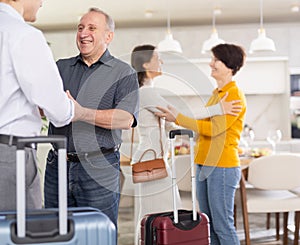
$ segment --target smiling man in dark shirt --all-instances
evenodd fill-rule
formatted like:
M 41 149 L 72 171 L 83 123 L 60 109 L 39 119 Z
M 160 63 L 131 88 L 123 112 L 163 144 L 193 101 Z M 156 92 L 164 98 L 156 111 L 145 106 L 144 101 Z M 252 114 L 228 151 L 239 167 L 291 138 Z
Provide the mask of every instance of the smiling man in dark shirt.
M 64 127 L 58 128 L 50 124 L 49 134 L 64 135 L 68 138 L 67 150 L 68 168 L 68 207 L 88 206 L 97 208 L 109 216 L 117 227 L 118 210 L 120 191 L 119 183 L 120 159 L 119 149 L 121 142 L 122 129 L 128 129 L 137 125 L 138 98 L 138 85 L 136 73 L 128 64 L 112 56 L 107 48 L 113 38 L 114 30 L 114 23 L 110 16 L 98 9 L 93 8 L 81 18 L 77 32 L 77 44 L 80 54 L 73 58 L 59 60 L 57 64 L 64 83 L 64 89 L 69 90 L 70 98 L 76 98 L 75 103 L 79 103 L 83 108 L 82 118 Z M 48 155 L 45 177 L 45 207 L 57 207 L 58 203 L 57 192 L 57 154 L 54 148 Z

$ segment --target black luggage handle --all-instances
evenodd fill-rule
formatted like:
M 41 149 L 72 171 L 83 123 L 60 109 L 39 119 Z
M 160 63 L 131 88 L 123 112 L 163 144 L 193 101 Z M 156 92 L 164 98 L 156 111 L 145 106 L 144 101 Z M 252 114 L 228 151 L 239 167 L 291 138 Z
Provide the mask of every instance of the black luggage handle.
M 188 138 L 193 138 L 194 136 L 194 135 L 193 131 L 185 129 L 179 129 L 177 130 L 171 130 L 169 133 L 169 137 L 170 139 L 174 139 L 176 135 L 187 135 L 190 137 Z
M 29 137 L 26 137 L 18 138 L 17 145 L 17 149 L 22 149 L 27 146 L 31 145 L 33 143 L 39 144 L 40 143 L 52 143 L 55 147 L 57 149 L 66 149 L 66 143 L 67 141 L 65 136 L 55 135 L 54 135 L 50 137 L 48 136 Z

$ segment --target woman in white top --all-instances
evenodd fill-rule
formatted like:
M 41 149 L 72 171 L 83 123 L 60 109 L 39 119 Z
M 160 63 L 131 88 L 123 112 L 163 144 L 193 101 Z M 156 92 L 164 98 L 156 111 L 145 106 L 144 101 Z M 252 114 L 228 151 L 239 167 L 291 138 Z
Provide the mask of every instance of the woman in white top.
M 173 210 L 171 178 L 170 168 L 167 161 L 168 143 L 168 139 L 166 131 L 173 129 L 178 126 L 157 117 L 154 113 L 159 111 L 155 107 L 160 106 L 166 107 L 169 103 L 153 88 L 153 78 L 162 74 L 161 69 L 162 60 L 160 58 L 155 46 L 149 45 L 142 45 L 134 48 L 131 55 L 131 63 L 134 69 L 137 71 L 140 89 L 140 106 L 138 127 L 139 143 L 132 157 L 132 164 L 138 162 L 144 152 L 148 149 L 153 149 L 156 153 L 157 158 L 164 157 L 168 173 L 168 177 L 158 180 L 138 184 L 139 194 L 134 198 L 138 198 L 139 204 L 139 213 L 137 218 L 136 237 L 136 244 L 140 244 L 140 222 L 144 215 L 152 213 L 171 211 Z M 203 108 L 201 115 L 197 115 L 197 118 L 204 118 L 220 114 L 234 114 L 239 107 L 235 105 L 236 101 L 229 102 L 225 102 L 225 95 L 221 102 L 221 106 L 218 104 L 212 107 Z M 146 160 L 150 160 L 154 158 L 153 152 L 147 152 L 143 157 L 142 161 Z M 178 206 L 180 209 L 180 196 L 177 188 Z M 164 155 L 162 157 L 162 152 L 160 140 L 162 141 Z M 159 121 L 160 119 L 161 131 L 159 128 Z

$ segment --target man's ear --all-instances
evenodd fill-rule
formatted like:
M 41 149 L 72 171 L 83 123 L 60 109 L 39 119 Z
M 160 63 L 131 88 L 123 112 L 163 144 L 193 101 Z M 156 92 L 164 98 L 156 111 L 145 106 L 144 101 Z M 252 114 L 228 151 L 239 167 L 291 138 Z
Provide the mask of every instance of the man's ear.
M 108 31 L 107 30 L 106 37 L 106 41 L 108 45 L 111 41 L 112 41 L 114 36 L 114 32 Z

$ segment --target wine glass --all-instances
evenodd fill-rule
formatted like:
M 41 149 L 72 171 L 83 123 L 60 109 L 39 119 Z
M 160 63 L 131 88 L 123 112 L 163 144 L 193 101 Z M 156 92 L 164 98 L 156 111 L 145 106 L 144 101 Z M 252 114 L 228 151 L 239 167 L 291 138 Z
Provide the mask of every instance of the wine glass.
M 273 150 L 272 149 L 272 154 L 275 154 L 276 152 L 276 144 L 279 143 L 282 137 L 282 133 L 281 130 L 277 129 L 272 129 L 268 131 L 267 140 L 272 146 Z
M 251 146 L 254 140 L 255 136 L 254 132 L 253 130 L 249 128 L 245 128 L 242 133 L 241 138 L 241 140 L 245 147 L 245 154 L 248 156 L 252 155 L 251 154 Z

